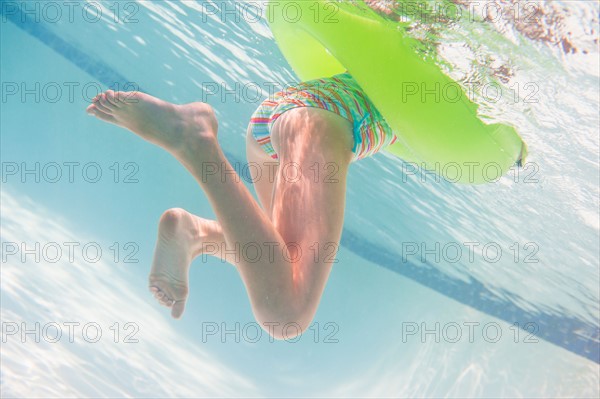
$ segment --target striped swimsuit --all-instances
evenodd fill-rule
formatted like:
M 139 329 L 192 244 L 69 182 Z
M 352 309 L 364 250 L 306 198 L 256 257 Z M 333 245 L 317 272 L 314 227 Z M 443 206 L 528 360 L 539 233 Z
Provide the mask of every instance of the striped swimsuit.
M 253 136 L 269 156 L 275 159 L 279 159 L 271 143 L 271 129 L 276 119 L 288 110 L 301 107 L 314 107 L 333 112 L 347 119 L 353 126 L 354 146 L 352 150 L 354 154 L 352 162 L 373 155 L 396 141 L 396 136 L 386 121 L 349 73 L 344 73 L 328 78 L 318 79 L 306 82 L 300 83 L 275 94 L 260 105 L 251 118 L 250 127 Z

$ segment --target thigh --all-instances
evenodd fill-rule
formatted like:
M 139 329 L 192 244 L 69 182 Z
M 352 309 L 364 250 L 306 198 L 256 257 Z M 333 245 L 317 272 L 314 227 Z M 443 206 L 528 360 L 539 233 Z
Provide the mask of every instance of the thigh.
M 258 143 L 252 134 L 249 127 L 246 137 L 246 150 L 250 173 L 252 177 L 255 190 L 259 201 L 263 209 L 271 219 L 272 217 L 272 201 L 276 178 L 278 171 L 278 161 L 270 157 Z
M 346 119 L 330 112 L 315 108 L 298 108 L 284 113 L 274 124 L 271 137 L 273 145 L 278 154 L 280 163 L 272 201 L 272 221 L 285 242 L 290 245 L 294 279 L 298 287 L 304 287 L 309 297 L 320 298 L 340 241 L 344 218 L 347 172 L 353 155 L 352 150 L 353 139 L 351 125 Z

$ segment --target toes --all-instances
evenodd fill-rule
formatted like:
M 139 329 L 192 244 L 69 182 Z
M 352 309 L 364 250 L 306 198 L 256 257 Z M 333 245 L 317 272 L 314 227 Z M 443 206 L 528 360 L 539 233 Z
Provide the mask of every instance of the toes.
M 159 289 L 157 289 L 157 290 L 154 294 L 154 296 L 159 302 L 162 305 L 170 307 L 174 301 L 165 293 Z
M 164 292 L 159 289 L 158 290 L 154 292 L 154 297 L 157 301 L 162 302 L 164 297 L 166 296 Z
M 115 124 L 117 124 L 117 120 L 112 116 L 104 113 L 102 112 L 98 112 L 96 115 L 97 117 L 103 121 Z
M 168 286 L 167 289 L 171 294 L 168 294 L 156 285 L 149 285 L 149 289 L 159 304 L 166 307 L 171 308 L 171 314 L 173 318 L 177 319 L 181 318 L 185 308 L 185 304 L 187 299 L 187 295 L 177 296 L 177 294 L 173 295 L 173 292 L 169 291 Z M 179 298 L 181 297 L 185 298 L 177 300 L 173 298 Z
M 105 92 L 105 97 L 107 104 L 105 105 L 111 108 L 119 107 L 120 106 L 120 102 L 118 101 L 116 93 L 112 90 L 109 90 Z
M 163 306 L 168 307 L 170 308 L 175 302 L 167 296 L 166 296 L 159 300 L 159 303 Z
M 101 111 L 108 114 L 112 114 L 113 110 L 115 107 L 108 103 L 107 99 L 106 101 L 106 96 L 103 92 L 100 98 L 94 105 Z
M 154 295 L 154 296 L 162 306 L 171 308 L 171 313 L 172 317 L 176 319 L 180 319 L 185 309 L 186 300 L 174 300 L 170 298 L 167 294 L 162 291 L 157 287 L 151 285 L 150 290 Z
M 173 318 L 177 319 L 181 318 L 185 308 L 185 304 L 186 302 L 185 300 L 181 300 L 175 302 L 172 307 L 171 314 Z
M 97 118 L 106 122 L 113 123 L 117 123 L 115 118 L 113 116 L 106 113 L 98 109 L 97 104 L 92 104 L 92 105 L 88 107 L 86 111 L 90 115 L 96 116 Z
M 108 109 L 114 108 L 118 108 L 128 103 L 137 103 L 136 92 L 116 92 L 112 90 L 107 90 L 106 92 L 102 92 L 97 95 L 91 100 L 92 104 L 99 104 Z
M 159 301 L 162 305 L 168 306 L 168 304 L 171 300 L 166 294 L 160 298 Z

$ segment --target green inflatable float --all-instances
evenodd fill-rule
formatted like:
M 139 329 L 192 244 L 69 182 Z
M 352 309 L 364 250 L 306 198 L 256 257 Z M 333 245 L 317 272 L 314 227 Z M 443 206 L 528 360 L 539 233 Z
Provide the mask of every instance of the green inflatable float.
M 268 21 L 279 47 L 299 77 L 303 81 L 330 76 L 348 71 L 361 86 L 378 108 L 398 137 L 397 141 L 385 150 L 406 161 L 436 172 L 452 182 L 471 183 L 483 183 L 496 180 L 510 169 L 521 156 L 525 157 L 526 147 L 514 128 L 501 124 L 486 125 L 478 117 L 476 104 L 471 101 L 458 84 L 448 77 L 434 63 L 425 60 L 414 51 L 416 42 L 405 35 L 395 22 L 386 20 L 365 7 L 357 7 L 356 1 L 310 0 L 271 0 L 267 8 Z

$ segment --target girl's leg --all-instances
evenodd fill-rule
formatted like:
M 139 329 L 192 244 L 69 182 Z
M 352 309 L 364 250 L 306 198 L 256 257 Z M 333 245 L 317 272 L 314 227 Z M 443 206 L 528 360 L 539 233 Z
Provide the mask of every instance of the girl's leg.
M 308 326 L 314 315 L 332 264 L 331 254 L 339 242 L 343 222 L 346 176 L 351 157 L 352 140 L 350 123 L 334 114 L 316 109 L 298 109 L 286 112 L 275 124 L 272 134 L 273 144 L 280 157 L 280 165 L 275 184 L 272 207 L 272 219 L 261 209 L 243 183 L 234 177 L 235 173 L 217 143 L 217 123 L 211 108 L 207 104 L 198 103 L 176 106 L 141 93 L 114 93 L 110 91 L 100 96 L 87 110 L 103 120 L 128 128 L 144 138 L 168 150 L 192 173 L 205 192 L 214 209 L 228 249 L 240 250 L 239 259 L 235 262 L 246 287 L 255 316 L 261 324 L 270 323 L 269 333 L 278 338 L 284 337 L 283 326 L 290 322 L 298 323 L 303 331 Z M 295 169 L 302 171 L 299 180 L 294 173 Z M 328 176 L 326 172 L 334 172 L 334 176 Z
M 235 258 L 226 247 L 225 239 L 220 225 L 217 221 L 209 220 L 193 215 L 182 209 L 170 209 L 163 214 L 159 222 L 158 237 L 151 271 L 149 277 L 149 286 L 157 300 L 163 305 L 171 308 L 171 313 L 174 318 L 180 318 L 183 314 L 189 291 L 189 268 L 193 259 L 203 254 L 214 256 L 235 265 Z M 265 153 L 249 130 L 247 134 L 247 157 L 249 164 L 256 168 L 254 186 L 263 209 L 268 215 L 272 214 L 272 200 L 275 184 L 274 177 L 278 169 L 278 162 Z

